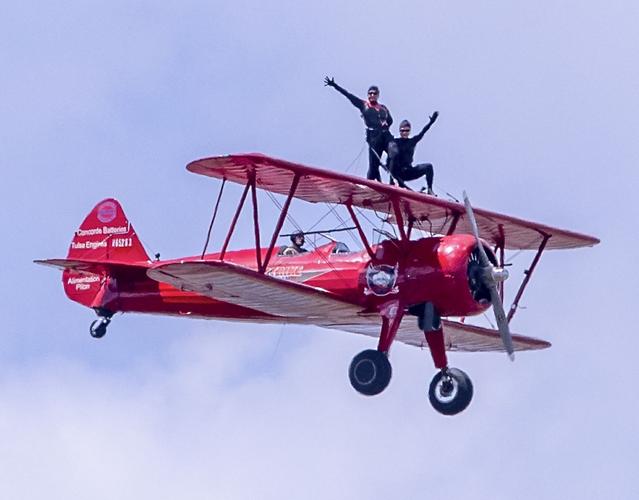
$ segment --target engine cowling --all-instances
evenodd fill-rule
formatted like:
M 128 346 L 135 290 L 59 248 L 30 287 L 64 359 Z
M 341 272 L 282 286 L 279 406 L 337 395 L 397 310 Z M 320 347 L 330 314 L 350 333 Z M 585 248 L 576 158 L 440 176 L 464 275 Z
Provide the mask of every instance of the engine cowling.
M 427 238 L 412 241 L 405 259 L 404 272 L 400 272 L 399 288 L 409 305 L 418 304 L 429 301 L 433 303 L 442 316 L 468 316 L 482 313 L 491 306 L 490 293 L 481 279 L 481 271 L 476 241 L 472 235 L 459 234 L 455 235 Z M 491 249 L 484 245 L 487 255 L 495 266 L 497 262 L 495 256 Z

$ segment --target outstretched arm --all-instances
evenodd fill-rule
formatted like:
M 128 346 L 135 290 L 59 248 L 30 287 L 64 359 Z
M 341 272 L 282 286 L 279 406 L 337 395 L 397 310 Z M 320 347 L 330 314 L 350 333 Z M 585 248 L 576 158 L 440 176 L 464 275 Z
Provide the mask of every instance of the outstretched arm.
M 421 132 L 415 136 L 415 142 L 419 142 L 423 137 L 425 133 L 429 130 L 433 123 L 436 121 L 439 114 L 438 111 L 435 111 L 432 116 L 430 116 L 429 122 L 425 125 Z
M 340 93 L 346 97 L 353 105 L 361 111 L 362 110 L 364 101 L 356 96 L 350 93 L 336 83 L 333 77 L 329 78 L 327 75 L 324 80 L 325 86 L 333 87 Z

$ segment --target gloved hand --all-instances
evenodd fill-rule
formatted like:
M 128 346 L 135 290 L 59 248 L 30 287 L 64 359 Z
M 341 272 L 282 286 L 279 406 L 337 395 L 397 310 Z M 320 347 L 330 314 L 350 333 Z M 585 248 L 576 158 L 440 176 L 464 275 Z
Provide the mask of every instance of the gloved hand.
M 438 111 L 435 111 L 429 118 L 431 124 L 435 122 L 439 115 Z
M 333 77 L 329 78 L 327 75 L 324 79 L 324 85 L 327 86 L 331 87 L 335 87 L 336 85 L 335 81 Z

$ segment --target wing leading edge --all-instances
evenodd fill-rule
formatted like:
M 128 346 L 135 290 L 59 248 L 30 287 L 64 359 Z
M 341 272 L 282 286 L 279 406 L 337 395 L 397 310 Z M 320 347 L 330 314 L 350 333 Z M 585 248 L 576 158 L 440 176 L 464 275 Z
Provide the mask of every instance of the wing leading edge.
M 442 320 L 446 347 L 447 351 L 470 352 L 505 352 L 499 331 L 459 322 L 446 320 Z M 406 315 L 402 320 L 396 336 L 396 340 L 408 345 L 424 348 L 428 348 L 423 333 L 417 326 L 417 319 L 413 316 Z M 345 322 L 320 325 L 327 328 L 365 335 L 378 338 L 382 320 L 374 321 L 370 317 L 367 322 Z M 551 346 L 550 342 L 518 334 L 512 334 L 514 351 L 537 350 L 547 348 Z

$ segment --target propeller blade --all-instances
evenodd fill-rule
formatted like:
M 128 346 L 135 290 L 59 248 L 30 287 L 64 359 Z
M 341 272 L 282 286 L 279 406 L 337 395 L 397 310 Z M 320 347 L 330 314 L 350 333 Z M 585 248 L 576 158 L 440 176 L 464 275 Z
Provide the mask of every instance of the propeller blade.
M 483 269 L 483 277 L 485 285 L 489 288 L 493 310 L 503 344 L 506 351 L 510 359 L 514 361 L 514 349 L 508 323 L 503 306 L 492 271 L 493 267 L 489 259 L 481 242 L 478 228 L 472 207 L 466 192 L 463 192 L 465 206 L 469 222 L 477 242 L 477 246 L 479 253 Z
M 482 265 L 484 268 L 488 268 L 492 267 L 492 266 L 486 254 L 483 246 L 480 241 L 479 231 L 474 214 L 473 210 L 466 192 L 464 190 L 463 194 L 466 211 L 472 230 L 477 242 L 477 247 L 479 252 Z
M 514 353 L 514 348 L 508 322 L 505 313 L 498 290 L 494 283 L 489 286 L 489 288 L 493 310 L 502 342 L 510 360 L 513 362 L 515 358 Z

